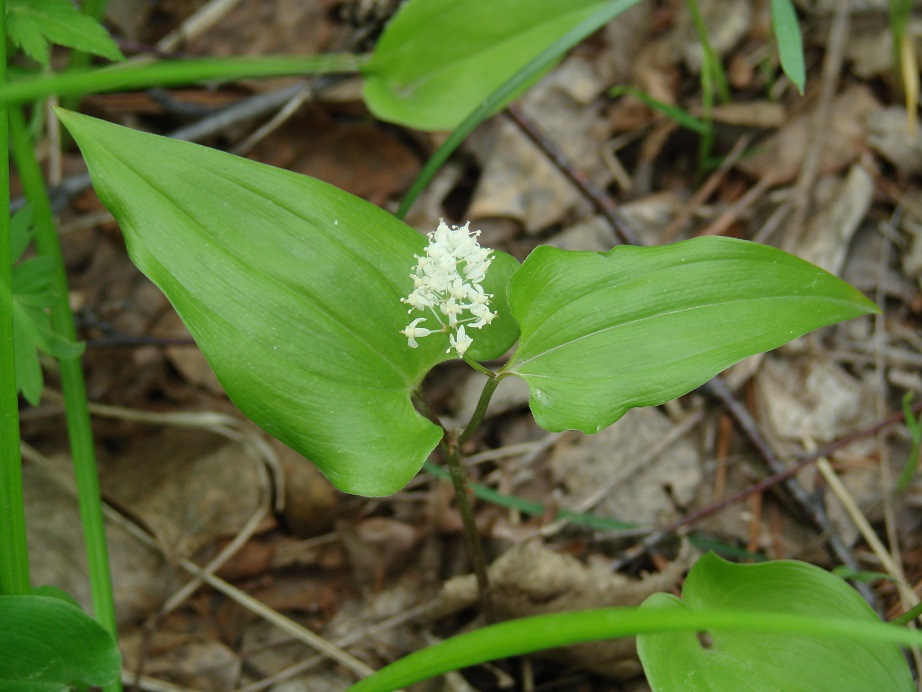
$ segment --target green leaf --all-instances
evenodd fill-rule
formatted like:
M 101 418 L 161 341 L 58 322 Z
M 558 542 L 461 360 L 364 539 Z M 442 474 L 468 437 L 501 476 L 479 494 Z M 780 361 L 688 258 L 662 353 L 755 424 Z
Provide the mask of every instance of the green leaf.
M 103 27 L 96 20 L 82 13 L 68 0 L 9 0 L 7 7 L 7 31 L 12 41 L 43 67 L 49 66 L 49 42 L 114 60 L 123 60 L 124 56 Z
M 518 326 L 511 314 L 506 294 L 506 288 L 511 278 L 520 266 L 518 261 L 507 253 L 494 250 L 494 257 L 486 278 L 482 285 L 485 293 L 494 295 L 490 303 L 491 309 L 500 316 L 491 323 L 488 328 L 470 332 L 474 340 L 466 354 L 475 360 L 480 361 L 495 359 L 503 355 L 515 342 L 519 336 Z
M 524 378 L 531 388 L 530 407 L 539 425 L 549 430 L 576 429 L 592 434 L 618 420 L 629 408 L 661 404 L 694 389 L 734 363 L 750 355 L 771 349 L 819 327 L 877 311 L 872 302 L 846 283 L 807 262 L 770 247 L 723 237 L 704 237 L 665 246 L 648 248 L 620 246 L 606 253 L 574 252 L 543 246 L 534 250 L 511 280 L 508 291 L 511 310 L 521 329 L 520 345 L 502 372 Z
M 655 632 L 686 632 L 694 636 L 694 632 L 711 631 L 772 633 L 781 639 L 795 633 L 837 641 L 885 642 L 889 648 L 896 645 L 915 646 L 922 641 L 922 635 L 916 630 L 879 622 L 822 616 L 747 610 L 728 611 L 711 609 L 695 611 L 685 608 L 661 609 L 643 607 L 582 610 L 533 616 L 477 628 L 412 653 L 384 667 L 350 687 L 349 692 L 390 692 L 449 671 L 457 670 L 484 662 L 569 645 Z M 734 692 L 796 690 L 804 689 L 760 685 L 757 679 L 749 677 L 744 685 L 735 688 Z M 670 692 L 684 692 L 689 688 L 679 684 L 669 688 Z M 865 690 L 846 686 L 830 688 L 837 690 Z M 878 691 L 892 688 L 869 688 Z
M 63 601 L 77 608 L 81 608 L 80 604 L 72 595 L 60 588 L 55 586 L 46 584 L 32 587 L 29 593 L 34 596 L 39 596 L 58 599 Z
M 401 299 L 412 291 L 410 272 L 427 239 L 377 207 L 322 182 L 191 144 L 141 133 L 62 110 L 58 114 L 76 140 L 86 159 L 97 193 L 121 225 L 132 260 L 170 298 L 234 403 L 260 426 L 312 460 L 343 491 L 366 495 L 384 495 L 398 490 L 415 475 L 441 438 L 442 430 L 414 410 L 410 397 L 432 365 L 446 359 L 447 337 L 437 334 L 420 341 L 418 349 L 411 349 L 399 331 L 410 321 Z M 500 316 L 477 335 L 484 345 L 477 353 L 483 359 L 501 354 L 516 338 L 498 280 L 511 273 L 513 258 L 495 260 L 484 287 L 497 294 Z
M 771 0 L 771 13 L 772 25 L 778 47 L 780 61 L 783 71 L 797 88 L 799 92 L 803 94 L 805 83 L 805 69 L 802 39 L 796 11 L 791 0 Z
M 565 32 L 545 47 L 521 69 L 482 99 L 477 106 L 470 111 L 432 155 L 409 188 L 396 214 L 403 219 L 413 202 L 455 150 L 478 125 L 524 89 L 560 59 L 568 50 L 641 0 L 615 0 L 600 6 L 584 20 Z M 3 99 L 3 90 L 0 86 L 0 103 Z
M 638 635 L 638 652 L 653 691 L 714 692 L 756 689 L 812 692 L 852 690 L 914 690 L 909 668 L 897 645 L 868 641 L 835 641 L 805 636 L 747 632 L 709 631 L 706 644 L 694 632 L 652 633 Z M 792 560 L 737 566 L 708 553 L 691 570 L 682 589 L 682 600 L 668 594 L 656 594 L 647 599 L 641 608 L 668 612 L 687 611 L 702 613 L 725 610 L 786 613 L 853 620 L 856 633 L 871 623 L 879 624 L 878 618 L 858 593 L 840 579 L 813 565 Z
M 27 692 L 57 692 L 69 686 L 81 687 L 110 684 L 119 678 L 121 668 L 121 658 L 117 645 L 105 629 L 80 609 L 58 597 L 33 596 L 0 596 L 0 689 Z
M 57 298 L 51 286 L 51 278 L 54 261 L 51 257 L 34 257 L 16 264 L 12 269 L 12 294 L 14 354 L 17 388 L 31 405 L 37 405 L 41 398 L 43 379 L 38 350 L 58 359 L 77 358 L 83 353 L 85 345 L 81 342 L 73 342 L 58 334 L 53 330 L 48 310 Z M 31 236 L 28 230 L 20 228 L 13 236 L 14 250 L 17 256 L 22 254 Z M 15 227 L 18 213 L 12 220 Z
M 14 263 L 20 259 L 31 241 L 33 236 L 32 213 L 31 206 L 26 205 L 13 215 L 10 221 L 11 245 L 11 259 Z
M 378 118 L 424 130 L 452 130 L 490 94 L 525 66 L 557 38 L 608 3 L 597 0 L 470 0 L 411 0 L 402 6 L 379 39 L 371 59 L 365 67 L 364 97 L 369 108 Z

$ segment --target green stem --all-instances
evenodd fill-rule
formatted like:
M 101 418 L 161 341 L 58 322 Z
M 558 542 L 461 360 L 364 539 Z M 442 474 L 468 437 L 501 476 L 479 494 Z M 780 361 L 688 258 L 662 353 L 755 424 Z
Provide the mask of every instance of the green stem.
M 0 108 L 0 594 L 17 595 L 28 593 L 30 585 L 23 498 L 17 389 L 15 371 L 12 305 L 12 269 L 10 219 L 8 126 L 7 109 Z M 0 87 L 6 81 L 6 40 L 0 42 Z M 5 36 L 5 0 L 0 0 L 0 36 Z
M 447 463 L 455 492 L 456 500 L 462 521 L 466 547 L 477 582 L 481 605 L 481 611 L 488 622 L 496 621 L 489 591 L 489 582 L 484 554 L 469 497 L 469 490 L 464 470 L 461 463 L 461 443 L 456 431 L 446 431 L 445 445 L 447 450 Z
M 232 81 L 238 79 L 277 76 L 299 76 L 338 73 L 353 73 L 363 65 L 367 58 L 349 54 L 329 54 L 318 56 L 287 56 L 207 58 L 182 60 L 129 62 L 98 69 L 89 69 L 41 75 L 0 86 L 0 104 L 8 105 L 26 103 L 54 94 L 60 97 L 77 96 L 117 90 L 135 90 L 156 87 L 181 86 L 207 81 Z
M 80 5 L 80 11 L 84 14 L 92 18 L 101 23 L 105 15 L 108 0 L 84 0 Z M 73 50 L 70 56 L 69 67 L 70 70 L 80 70 L 90 65 L 92 55 L 86 52 L 78 50 Z M 75 109 L 79 100 L 77 96 L 73 96 L 61 102 L 61 106 L 68 109 Z
M 892 624 L 903 625 L 907 625 L 917 618 L 922 617 L 922 602 L 918 603 L 912 608 L 906 612 L 892 620 Z
M 713 121 L 713 114 L 715 93 L 723 102 L 729 101 L 729 91 L 720 61 L 709 40 L 707 29 L 695 0 L 687 0 L 687 4 L 702 48 L 703 58 L 701 69 L 702 101 L 702 119 L 707 125 L 699 140 L 698 155 L 698 172 L 700 176 L 705 169 L 713 148 L 715 136 Z
M 65 413 L 72 454 L 90 575 L 91 589 L 95 617 L 113 636 L 117 637 L 114 604 L 94 446 L 82 366 L 79 358 L 60 359 L 60 369 L 66 409 Z M 76 330 L 68 299 L 67 278 L 52 211 L 42 175 L 22 112 L 13 108 L 10 112 L 10 129 L 16 163 L 26 195 L 33 208 L 36 248 L 40 254 L 56 260 L 51 283 L 58 298 L 51 310 L 52 325 L 57 332 L 69 340 L 76 341 Z M 114 683 L 109 689 L 121 689 L 120 683 Z
M 474 412 L 470 420 L 459 436 L 459 443 L 462 444 L 471 438 L 482 422 L 485 415 L 491 398 L 499 382 L 500 378 L 494 373 L 483 368 L 478 368 L 488 375 L 488 379 L 481 394 Z

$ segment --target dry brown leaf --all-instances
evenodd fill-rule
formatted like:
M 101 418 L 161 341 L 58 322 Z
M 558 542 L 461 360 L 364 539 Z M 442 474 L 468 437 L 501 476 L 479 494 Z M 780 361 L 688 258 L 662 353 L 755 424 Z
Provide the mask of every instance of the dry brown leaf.
M 586 209 L 586 203 L 572 185 L 516 126 L 505 120 L 497 120 L 492 127 L 474 134 L 471 145 L 479 154 L 484 167 L 468 211 L 469 218 L 508 217 L 521 221 L 527 232 L 535 233 L 558 222 L 575 209 Z M 593 101 L 604 88 L 592 65 L 582 58 L 570 57 L 522 97 L 522 109 L 545 132 L 552 134 L 555 143 L 577 167 L 586 172 L 595 184 L 604 186 L 609 178 L 599 155 L 599 142 L 593 139 L 594 132 L 602 140 L 604 121 Z
M 676 505 L 686 506 L 694 498 L 702 478 L 699 451 L 686 439 L 680 439 L 653 459 L 647 461 L 644 456 L 672 430 L 674 424 L 654 407 L 630 410 L 622 419 L 595 435 L 577 437 L 572 444 L 561 444 L 554 449 L 547 466 L 562 488 L 561 503 L 564 508 L 576 508 L 579 502 L 616 481 L 611 491 L 593 510 L 600 515 L 643 525 L 662 525 L 678 517 Z
M 819 161 L 819 173 L 838 172 L 855 161 L 866 148 L 868 135 L 868 120 L 881 106 L 868 87 L 860 84 L 849 88 L 835 98 L 830 109 L 831 121 L 824 124 L 825 138 Z M 757 151 L 753 156 L 742 160 L 737 166 L 750 176 L 760 179 L 769 175 L 776 185 L 794 181 L 800 173 L 804 155 L 815 132 L 815 121 L 812 111 L 794 120 L 756 147 Z
M 489 569 L 492 601 L 498 618 L 504 620 L 543 614 L 598 608 L 639 605 L 651 593 L 672 590 L 692 562 L 686 550 L 663 571 L 637 580 L 612 572 L 609 559 L 599 556 L 591 557 L 587 565 L 571 556 L 557 552 L 537 542 L 528 542 L 513 547 L 494 562 Z M 641 672 L 633 638 L 587 643 L 548 653 L 561 662 L 608 678 L 623 679 L 636 676 Z M 471 574 L 446 581 L 441 597 L 440 613 L 453 612 L 474 604 L 479 598 L 475 579 Z
M 221 444 L 217 438 L 195 430 L 173 429 L 143 440 L 106 463 L 102 477 L 104 492 L 124 511 L 137 520 L 153 534 L 166 556 L 191 557 L 201 548 L 211 544 L 221 537 L 236 534 L 258 510 L 267 508 L 270 495 L 261 461 L 242 443 Z
M 795 253 L 800 257 L 836 275 L 840 275 L 848 254 L 852 238 L 867 214 L 874 196 L 874 180 L 865 168 L 857 164 L 852 166 L 847 176 L 843 179 L 831 176 L 819 180 L 814 191 L 814 207 L 817 211 L 807 224 L 807 228 Z
M 76 598 L 90 612 L 91 600 L 80 515 L 75 493 L 66 489 L 72 482 L 72 468 L 69 460 L 62 457 L 53 460 L 48 468 L 29 463 L 23 468 L 26 521 L 28 532 L 32 581 L 36 584 L 57 586 Z M 121 625 L 142 620 L 163 602 L 172 587 L 173 572 L 157 551 L 142 543 L 120 526 L 107 525 L 107 535 L 117 616 Z

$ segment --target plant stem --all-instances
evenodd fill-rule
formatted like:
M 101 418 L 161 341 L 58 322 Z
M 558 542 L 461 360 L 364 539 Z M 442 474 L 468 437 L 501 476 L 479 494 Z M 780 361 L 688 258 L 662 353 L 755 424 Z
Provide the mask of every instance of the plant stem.
M 476 431 L 482 422 L 485 415 L 491 398 L 499 382 L 500 378 L 496 374 L 484 369 L 488 375 L 488 379 L 481 394 L 474 412 L 471 419 L 465 427 L 458 437 L 459 444 L 466 442 Z
M 65 413 L 77 486 L 80 511 L 87 553 L 94 613 L 101 625 L 117 638 L 114 604 L 93 438 L 87 401 L 85 382 L 80 358 L 60 359 L 61 382 L 65 398 Z M 22 112 L 16 107 L 10 110 L 10 129 L 16 163 L 26 195 L 33 208 L 36 247 L 39 253 L 56 260 L 51 284 L 58 298 L 50 311 L 54 330 L 72 342 L 76 339 L 76 330 L 68 299 L 68 287 L 62 253 L 46 188 Z M 120 690 L 120 683 L 114 683 L 105 689 Z
M 191 58 L 186 60 L 136 61 L 96 69 L 92 68 L 73 72 L 48 73 L 22 79 L 0 87 L 0 104 L 8 105 L 21 104 L 52 95 L 64 98 L 116 90 L 127 91 L 153 87 L 183 86 L 204 81 L 231 81 L 239 79 L 278 76 L 297 76 L 327 74 L 351 74 L 360 69 L 368 59 L 362 56 L 349 54 L 329 54 L 316 56 L 269 56 L 259 57 Z
M 18 595 L 28 593 L 30 586 L 23 497 L 18 414 L 18 400 L 15 371 L 12 305 L 12 269 L 10 221 L 8 123 L 6 108 L 0 108 L 0 595 Z M 0 85 L 6 82 L 6 40 L 0 43 Z M 5 36 L 5 0 L 0 0 L 0 36 Z
M 477 581 L 481 607 L 481 611 L 488 623 L 495 621 L 493 606 L 489 590 L 489 582 L 484 554 L 469 497 L 469 490 L 464 470 L 461 464 L 461 443 L 456 430 L 450 430 L 446 432 L 445 442 L 447 450 L 447 462 L 455 492 L 456 499 L 463 525 L 466 548 Z
M 101 23 L 105 15 L 108 0 L 84 0 L 80 5 L 80 11 L 84 14 Z M 69 64 L 69 69 L 74 70 L 80 70 L 85 68 L 90 65 L 92 57 L 90 53 L 75 49 L 71 52 Z M 61 106 L 68 109 L 74 109 L 78 106 L 79 96 L 72 96 L 62 101 Z
M 903 625 L 909 625 L 914 620 L 922 615 L 922 601 L 906 612 L 898 616 L 891 621 L 892 624 Z

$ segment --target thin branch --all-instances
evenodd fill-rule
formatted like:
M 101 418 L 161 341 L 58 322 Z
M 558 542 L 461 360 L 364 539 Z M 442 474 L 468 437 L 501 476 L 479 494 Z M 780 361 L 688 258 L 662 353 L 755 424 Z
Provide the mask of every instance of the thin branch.
M 608 221 L 623 243 L 631 245 L 639 245 L 636 234 L 608 194 L 594 186 L 586 174 L 571 163 L 566 155 L 516 106 L 510 105 L 504 113 L 547 157 L 558 169 L 596 208 Z

